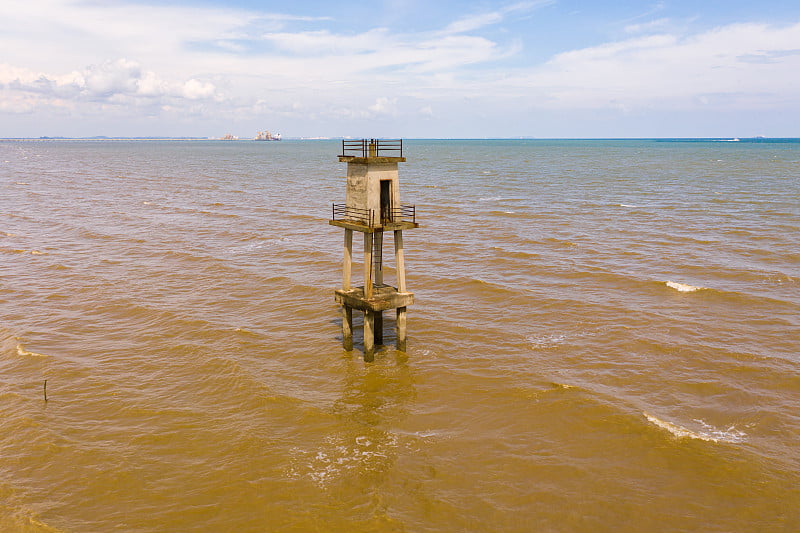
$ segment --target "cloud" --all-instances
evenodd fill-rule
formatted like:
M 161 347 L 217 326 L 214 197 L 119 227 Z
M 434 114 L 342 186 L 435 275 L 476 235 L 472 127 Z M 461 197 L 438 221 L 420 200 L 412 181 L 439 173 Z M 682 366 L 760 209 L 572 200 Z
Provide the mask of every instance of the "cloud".
M 521 2 L 504 6 L 497 10 L 468 16 L 456 20 L 445 27 L 441 33 L 446 35 L 464 33 L 470 32 L 481 28 L 499 23 L 506 19 L 509 14 L 527 11 L 553 4 L 556 0 L 541 0 L 535 1 Z
M 261 38 L 269 43 L 276 49 L 299 55 L 331 55 L 358 54 L 366 52 L 373 52 L 396 44 L 396 38 L 390 35 L 385 28 L 375 28 L 359 34 L 351 35 L 334 34 L 326 30 L 292 33 L 265 33 Z
M 138 63 L 124 59 L 120 59 L 116 61 L 108 61 L 98 65 L 89 66 L 83 73 L 81 87 L 83 95 L 101 99 L 110 97 L 116 94 L 137 94 L 139 86 L 138 82 L 142 76 L 141 68 Z
M 650 33 L 656 31 L 663 31 L 669 28 L 674 23 L 668 18 L 662 18 L 643 23 L 632 24 L 625 26 L 624 31 L 629 34 L 644 33 Z
M 220 101 L 221 97 L 212 83 L 192 78 L 184 82 L 161 79 L 153 71 L 145 71 L 137 62 L 125 59 L 120 59 L 89 66 L 82 70 L 59 75 L 38 72 L 5 64 L 0 65 L 0 87 L 5 105 L 0 108 L 5 112 L 30 113 L 38 109 L 82 110 L 89 113 L 94 109 L 108 111 L 115 106 L 121 112 L 133 112 L 144 107 L 151 108 L 154 112 L 160 109 L 189 108 L 193 101 L 212 100 Z
M 371 112 L 377 115 L 397 115 L 397 99 L 395 98 L 380 97 L 376 99 L 375 103 L 368 108 Z
M 735 24 L 688 36 L 664 34 L 639 37 L 562 53 L 555 56 L 543 66 L 522 74 L 512 83 L 540 92 L 544 106 L 590 108 L 618 106 L 622 103 L 628 108 L 655 106 L 684 109 L 718 102 L 731 107 L 754 108 L 786 105 L 787 101 L 798 103 L 800 80 L 796 74 L 800 69 L 800 24 L 778 27 L 761 24 Z
M 305 108 L 321 112 L 350 104 L 337 91 L 350 91 L 360 101 L 379 98 L 376 94 L 403 79 L 416 86 L 426 85 L 446 72 L 454 72 L 466 66 L 496 61 L 520 51 L 516 45 L 507 46 L 470 32 L 501 21 L 506 17 L 548 2 L 528 2 L 511 4 L 489 13 L 457 20 L 439 31 L 397 33 L 382 26 L 351 32 L 329 28 L 305 29 L 302 25 L 331 22 L 326 18 L 208 7 L 144 6 L 126 2 L 103 3 L 44 0 L 37 6 L 21 0 L 8 0 L 0 10 L 0 46 L 21 51 L 0 73 L 0 87 L 5 87 L 4 98 L 25 96 L 29 106 L 48 106 L 48 98 L 70 100 L 86 109 L 92 101 L 100 105 L 134 105 L 178 109 L 200 99 L 223 105 L 227 113 L 232 105 L 252 109 L 269 92 L 272 109 L 288 107 L 288 93 L 306 99 Z M 24 75 L 10 73 L 11 68 L 25 70 Z M 29 28 L 24 32 L 14 32 L 12 28 Z M 354 106 L 355 114 L 365 107 Z M 70 47 L 57 46 L 69 41 Z
M 183 86 L 181 95 L 191 100 L 195 100 L 212 98 L 215 94 L 215 88 L 213 84 L 206 82 L 202 82 L 195 79 L 189 79 Z

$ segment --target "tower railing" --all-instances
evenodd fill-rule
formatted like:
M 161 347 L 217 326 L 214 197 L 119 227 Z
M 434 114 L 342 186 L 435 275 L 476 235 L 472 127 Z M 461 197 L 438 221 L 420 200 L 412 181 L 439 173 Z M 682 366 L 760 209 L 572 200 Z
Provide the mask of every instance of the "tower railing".
M 332 203 L 332 220 L 350 221 L 356 223 L 363 224 L 369 227 L 375 227 L 375 210 L 358 208 L 349 206 L 342 204 Z
M 402 139 L 362 139 L 356 140 L 348 139 L 342 141 L 342 157 L 350 156 L 359 157 L 403 157 L 403 143 Z
M 391 210 L 391 221 L 408 221 L 416 223 L 416 218 L 415 205 L 400 204 L 402 205 L 400 207 L 396 207 Z
M 391 209 L 388 217 L 382 218 L 380 213 L 376 213 L 376 210 L 358 208 L 339 203 L 332 203 L 332 220 L 347 221 L 367 226 L 370 228 L 380 227 L 389 223 L 409 222 L 416 223 L 416 214 L 415 205 L 403 205 Z

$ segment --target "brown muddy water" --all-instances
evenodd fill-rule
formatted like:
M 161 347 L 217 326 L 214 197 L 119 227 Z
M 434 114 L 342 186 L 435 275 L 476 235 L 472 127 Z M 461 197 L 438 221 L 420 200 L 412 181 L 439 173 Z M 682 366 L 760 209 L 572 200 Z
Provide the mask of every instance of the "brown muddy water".
M 29 532 L 460 531 L 480 532 L 797 531 L 800 523 L 800 143 L 784 142 L 527 141 L 418 141 L 408 141 L 400 171 L 403 202 L 416 204 L 419 229 L 405 232 L 408 287 L 417 297 L 408 314 L 408 354 L 394 351 L 393 320 L 385 320 L 385 343 L 371 365 L 363 363 L 357 319 L 355 351 L 342 351 L 340 313 L 332 297 L 341 280 L 342 231 L 327 224 L 331 203 L 344 201 L 344 168 L 336 141 L 230 142 L 104 141 L 0 142 L 0 530 Z

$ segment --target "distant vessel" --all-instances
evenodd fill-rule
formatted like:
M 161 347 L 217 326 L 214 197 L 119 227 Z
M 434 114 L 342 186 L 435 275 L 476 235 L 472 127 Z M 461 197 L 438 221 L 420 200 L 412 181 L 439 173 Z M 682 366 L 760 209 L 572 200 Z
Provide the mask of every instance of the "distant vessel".
M 254 140 L 259 141 L 280 141 L 282 138 L 281 134 L 279 133 L 272 134 L 270 131 L 266 130 L 264 131 L 259 131 L 254 139 Z

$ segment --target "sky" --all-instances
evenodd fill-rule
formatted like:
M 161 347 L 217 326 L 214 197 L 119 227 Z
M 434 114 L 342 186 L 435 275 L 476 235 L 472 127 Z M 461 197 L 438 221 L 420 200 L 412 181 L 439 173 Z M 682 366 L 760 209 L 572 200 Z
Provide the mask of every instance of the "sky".
M 289 137 L 489 138 L 506 137 L 565 138 L 676 137 L 800 137 L 800 1 L 727 1 L 453 0 L 291 1 L 205 0 L 1 0 L 0 5 L 0 137 L 165 136 L 219 137 L 229 133 L 246 139 L 265 129 Z

